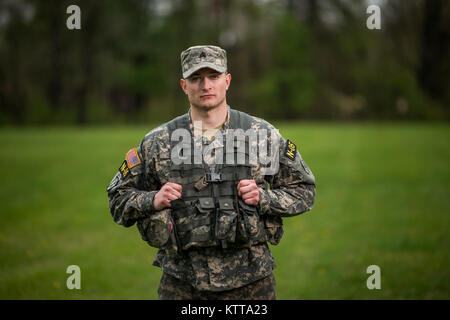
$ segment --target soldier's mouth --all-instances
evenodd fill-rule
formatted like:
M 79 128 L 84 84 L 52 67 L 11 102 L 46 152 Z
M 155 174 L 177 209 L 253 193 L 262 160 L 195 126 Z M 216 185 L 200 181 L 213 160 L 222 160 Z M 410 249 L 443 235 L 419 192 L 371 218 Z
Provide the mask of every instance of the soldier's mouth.
M 205 95 L 201 95 L 200 98 L 202 99 L 206 99 L 214 97 L 214 95 L 212 94 L 209 94 Z

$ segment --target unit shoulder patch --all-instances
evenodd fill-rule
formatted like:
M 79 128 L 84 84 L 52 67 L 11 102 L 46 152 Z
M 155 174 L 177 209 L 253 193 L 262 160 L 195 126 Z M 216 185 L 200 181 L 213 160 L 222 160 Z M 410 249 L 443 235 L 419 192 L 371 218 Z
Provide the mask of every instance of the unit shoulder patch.
M 303 168 L 308 175 L 311 175 L 312 173 L 308 166 L 307 165 L 302 158 L 301 163 L 301 164 Z
M 106 191 L 109 192 L 115 188 L 118 184 L 120 180 L 120 175 L 118 172 L 111 181 Z
M 295 160 L 297 149 L 296 145 L 289 140 L 287 140 L 286 147 L 284 154 L 287 157 L 292 160 Z
M 122 178 L 125 178 L 129 173 L 129 168 L 127 164 L 127 163 L 126 159 L 119 168 L 119 172 L 122 174 Z
M 132 148 L 134 149 L 129 150 L 127 154 L 126 155 L 126 159 L 128 166 L 130 169 L 140 164 L 141 162 L 141 161 L 137 152 L 136 148 Z

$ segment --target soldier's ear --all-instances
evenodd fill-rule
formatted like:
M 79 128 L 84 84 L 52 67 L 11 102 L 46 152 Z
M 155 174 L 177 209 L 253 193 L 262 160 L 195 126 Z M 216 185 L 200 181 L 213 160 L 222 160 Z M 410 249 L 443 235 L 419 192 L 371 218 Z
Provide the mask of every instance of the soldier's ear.
M 187 94 L 186 84 L 186 80 L 184 79 L 180 79 L 180 85 L 184 93 Z
M 231 82 L 231 75 L 232 74 L 228 73 L 226 75 L 226 89 L 227 91 L 229 87 Z

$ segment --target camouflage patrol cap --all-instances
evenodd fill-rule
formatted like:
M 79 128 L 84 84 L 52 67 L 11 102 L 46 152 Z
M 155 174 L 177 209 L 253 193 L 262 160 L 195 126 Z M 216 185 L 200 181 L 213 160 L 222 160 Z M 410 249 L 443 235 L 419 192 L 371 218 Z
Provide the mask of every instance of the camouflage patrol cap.
M 221 73 L 227 71 L 227 60 L 226 51 L 218 46 L 206 45 L 199 46 L 194 46 L 189 48 L 185 50 L 181 53 L 181 62 L 183 78 L 186 79 L 196 71 L 202 68 L 210 68 L 215 70 Z

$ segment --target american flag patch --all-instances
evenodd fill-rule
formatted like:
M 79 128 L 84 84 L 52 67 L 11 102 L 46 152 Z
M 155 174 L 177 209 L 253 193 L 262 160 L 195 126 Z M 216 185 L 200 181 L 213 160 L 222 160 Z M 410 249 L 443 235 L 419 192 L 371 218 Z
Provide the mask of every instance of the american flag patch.
M 129 150 L 127 154 L 126 153 L 126 158 L 128 165 L 129 168 L 132 168 L 140 164 L 141 162 L 139 156 L 138 156 L 136 148 L 132 148 L 134 149 Z

